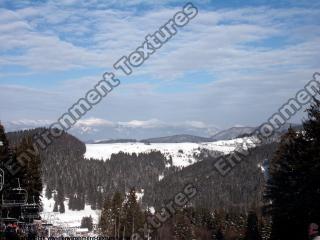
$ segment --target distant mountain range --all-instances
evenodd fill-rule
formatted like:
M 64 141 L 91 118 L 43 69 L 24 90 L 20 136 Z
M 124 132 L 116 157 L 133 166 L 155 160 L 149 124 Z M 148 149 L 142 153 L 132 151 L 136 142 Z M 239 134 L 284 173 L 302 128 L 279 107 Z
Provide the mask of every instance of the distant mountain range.
M 225 130 L 222 131 L 218 133 L 211 137 L 203 137 L 194 135 L 186 134 L 180 134 L 162 137 L 150 138 L 139 140 L 141 141 L 134 139 L 119 139 L 103 140 L 91 142 L 86 142 L 89 143 L 94 143 L 98 144 L 103 143 L 125 143 L 132 142 L 155 143 L 179 143 L 188 142 L 193 143 L 206 142 L 210 142 L 222 140 L 229 140 L 234 139 L 241 135 L 246 134 L 250 135 L 256 128 L 250 127 L 232 127 L 232 128 Z
M 154 138 L 152 138 L 141 140 L 141 142 L 152 143 L 175 143 L 190 142 L 194 143 L 201 142 L 209 142 L 212 140 L 209 138 L 201 137 L 192 135 L 184 134 L 180 135 L 176 135 L 164 137 Z
M 110 139 L 108 140 L 101 140 L 91 141 L 87 141 L 87 143 L 100 144 L 118 143 L 124 143 L 137 142 L 137 140 L 135 139 Z
M 84 142 L 89 143 L 100 144 L 137 142 L 150 143 L 176 143 L 189 142 L 193 143 L 204 142 L 210 142 L 222 140 L 229 140 L 241 137 L 253 135 L 257 127 L 234 127 L 220 131 L 216 128 L 206 128 L 187 125 L 171 125 L 165 124 L 161 125 L 154 124 L 154 126 L 142 127 L 140 126 L 132 127 L 122 124 L 113 125 L 111 126 L 107 124 L 99 124 L 92 126 L 88 126 L 83 123 L 82 124 L 74 126 L 69 132 L 80 139 Z M 8 132 L 20 130 L 37 128 L 37 125 L 43 124 L 42 126 L 48 125 L 51 123 L 42 121 L 38 122 L 32 122 L 21 121 L 17 122 L 8 122 L 4 124 Z M 279 129 L 275 135 L 276 138 L 284 132 L 291 126 L 297 129 L 301 129 L 301 125 L 295 124 L 286 124 Z M 153 137 L 155 136 L 161 136 L 159 137 Z M 102 140 L 96 140 L 98 139 L 104 139 Z
M 161 136 L 171 136 L 183 134 L 187 135 L 207 137 L 211 136 L 222 130 L 212 126 L 203 125 L 196 122 L 168 123 L 164 123 L 156 120 L 144 121 L 118 122 L 110 122 L 100 119 L 90 119 L 88 120 L 81 120 L 73 127 L 68 132 L 85 142 L 94 143 L 101 139 L 107 143 L 116 141 L 120 142 L 124 140 L 129 142 L 133 139 L 147 139 Z M 50 125 L 50 121 L 42 120 L 36 121 L 23 120 L 17 121 L 2 122 L 8 132 L 38 128 L 39 127 L 47 127 Z
M 232 127 L 232 128 L 225 130 L 222 131 L 218 133 L 211 137 L 211 140 L 215 141 L 222 140 L 230 140 L 236 138 L 241 135 L 245 134 L 249 134 L 253 132 L 256 128 L 252 127 Z

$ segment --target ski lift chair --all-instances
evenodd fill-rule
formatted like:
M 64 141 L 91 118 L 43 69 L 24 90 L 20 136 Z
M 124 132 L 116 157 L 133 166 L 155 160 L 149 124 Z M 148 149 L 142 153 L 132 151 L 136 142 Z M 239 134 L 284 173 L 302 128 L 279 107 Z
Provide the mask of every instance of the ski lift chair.
M 1 218 L 1 222 L 2 222 L 7 225 L 7 224 L 11 223 L 11 224 L 15 223 L 16 224 L 19 222 L 18 219 L 14 218 L 7 217 L 5 218 Z
M 28 195 L 26 190 L 22 188 L 21 189 L 19 178 L 18 180 L 18 184 L 19 184 L 18 188 L 14 188 L 10 190 L 5 191 L 2 196 L 2 206 L 5 207 L 21 206 L 26 204 L 27 202 Z
M 12 224 L 16 224 L 20 221 L 19 220 L 15 218 L 9 217 L 9 212 L 8 210 L 7 215 L 6 217 L 2 217 L 0 218 L 0 222 L 6 224 L 6 225 L 11 223 Z
M 22 215 L 21 215 L 23 219 L 36 219 L 40 218 L 40 214 L 41 208 L 35 201 L 34 196 L 33 199 L 33 203 L 29 204 L 26 204 L 21 207 L 21 211 Z
M 37 205 L 31 204 L 27 204 L 22 206 L 22 215 L 21 215 L 23 219 L 36 219 L 40 218 L 40 207 Z

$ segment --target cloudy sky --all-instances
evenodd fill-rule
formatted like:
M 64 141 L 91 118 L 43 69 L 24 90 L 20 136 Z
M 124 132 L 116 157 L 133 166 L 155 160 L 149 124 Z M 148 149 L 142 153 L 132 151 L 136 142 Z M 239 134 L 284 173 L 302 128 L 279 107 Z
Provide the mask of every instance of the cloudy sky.
M 80 124 L 88 129 L 100 126 L 133 128 L 149 131 L 165 127 L 199 129 L 199 135 L 209 135 L 217 128 L 222 129 L 237 125 L 255 126 L 263 122 L 310 80 L 313 73 L 320 70 L 319 54 L 320 50 L 320 2 L 316 0 L 271 0 L 244 0 L 201 0 L 192 2 L 199 10 L 199 14 L 163 47 L 159 50 L 130 76 L 121 76 L 121 85 L 84 117 Z M 6 123 L 13 123 L 17 126 L 25 124 L 37 126 L 47 124 L 54 121 L 99 81 L 104 71 L 112 71 L 112 66 L 122 55 L 127 55 L 143 43 L 145 36 L 154 32 L 184 6 L 187 2 L 170 0 L 159 1 L 153 0 L 90 0 L 6 1 L 0 0 L 0 120 Z M 122 132 L 118 130 L 118 135 L 114 132 L 105 137 L 121 137 Z M 302 114 L 291 121 L 299 121 Z M 160 135 L 161 131 L 152 133 Z

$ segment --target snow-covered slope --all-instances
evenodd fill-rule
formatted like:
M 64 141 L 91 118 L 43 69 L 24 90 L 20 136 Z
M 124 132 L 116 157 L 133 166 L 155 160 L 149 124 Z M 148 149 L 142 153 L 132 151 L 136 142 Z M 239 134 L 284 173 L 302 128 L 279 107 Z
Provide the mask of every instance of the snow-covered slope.
M 65 213 L 53 212 L 54 204 L 55 202 L 53 198 L 49 199 L 45 198 L 45 189 L 42 194 L 43 195 L 42 200 L 42 204 L 43 210 L 41 213 L 41 218 L 49 223 L 53 224 L 55 226 L 60 226 L 65 228 L 69 228 L 80 227 L 82 218 L 92 216 L 94 224 L 98 224 L 101 213 L 101 210 L 92 210 L 90 205 L 85 205 L 85 209 L 79 211 L 73 210 L 69 210 L 68 205 L 68 199 L 64 200 L 65 209 Z M 136 192 L 137 200 L 140 201 L 144 195 L 144 190 L 142 189 Z
M 68 205 L 68 199 L 64 202 L 65 208 L 65 213 L 61 214 L 62 213 L 53 213 L 54 204 L 54 200 L 52 197 L 50 200 L 44 197 L 42 199 L 43 212 L 41 214 L 42 219 L 43 219 L 51 223 L 55 226 L 72 227 L 80 227 L 82 218 L 91 216 L 93 219 L 93 223 L 96 224 L 98 223 L 100 215 L 100 211 L 98 210 L 92 210 L 90 206 L 89 205 L 85 205 L 85 209 L 83 210 L 77 211 L 69 210 Z M 43 191 L 43 196 L 45 196 L 44 192 Z
M 223 140 L 227 140 L 234 139 L 244 134 L 249 134 L 251 133 L 256 129 L 252 127 L 232 127 L 232 128 L 224 130 L 218 133 L 211 137 L 212 140 L 214 141 Z
M 243 145 L 244 139 L 233 139 L 233 140 L 210 142 L 198 143 L 152 143 L 148 145 L 143 143 L 123 143 L 101 144 L 86 144 L 86 152 L 85 157 L 89 159 L 90 158 L 100 159 L 107 160 L 111 158 L 111 154 L 120 152 L 135 153 L 149 152 L 153 150 L 157 150 L 163 153 L 167 158 L 172 157 L 173 164 L 174 166 L 185 167 L 192 164 L 196 161 L 194 154 L 200 153 L 200 149 L 207 149 L 211 151 L 218 151 L 227 154 L 233 151 L 238 147 L 240 147 Z
M 196 162 L 194 154 L 200 153 L 200 149 L 205 149 L 213 151 L 218 151 L 227 154 L 233 151 L 237 148 L 247 148 L 243 145 L 246 140 L 246 144 L 253 143 L 252 139 L 244 138 L 246 139 L 237 139 L 225 141 L 221 141 L 200 143 L 154 143 L 149 145 L 142 143 L 123 143 L 101 144 L 86 144 L 87 150 L 85 156 L 87 158 L 92 158 L 108 160 L 113 153 L 117 153 L 121 151 L 131 153 L 135 153 L 148 152 L 154 150 L 161 151 L 168 159 L 171 155 L 173 161 L 173 165 L 183 167 L 190 165 Z M 62 214 L 58 213 L 53 213 L 54 203 L 53 198 L 49 199 L 43 197 L 42 202 L 43 206 L 42 219 L 47 220 L 57 226 L 58 225 L 66 227 L 79 227 L 81 224 L 81 219 L 86 216 L 92 216 L 94 223 L 98 223 L 100 212 L 99 210 L 92 210 L 90 206 L 86 205 L 84 210 L 78 211 L 73 211 L 68 209 L 68 198 L 64 203 L 66 212 Z M 136 194 L 139 200 L 143 197 L 144 191 L 142 190 Z M 163 179 L 163 175 L 159 175 L 159 180 Z M 45 189 L 43 192 L 43 196 L 45 196 Z

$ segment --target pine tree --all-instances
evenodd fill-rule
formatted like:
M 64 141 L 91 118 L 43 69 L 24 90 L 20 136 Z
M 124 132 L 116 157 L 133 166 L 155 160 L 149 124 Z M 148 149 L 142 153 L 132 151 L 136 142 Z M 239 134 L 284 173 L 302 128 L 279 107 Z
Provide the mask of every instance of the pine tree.
M 3 127 L 0 122 L 0 163 L 3 164 L 4 164 L 5 161 L 8 160 L 9 154 L 9 143 L 6 136 L 4 127 Z
M 123 225 L 122 217 L 123 219 L 123 204 L 124 200 L 122 195 L 120 192 L 116 192 L 113 197 L 112 202 L 111 210 L 113 225 L 113 234 L 114 236 L 119 238 L 120 236 L 120 232 L 123 226 L 122 223 Z
M 51 199 L 52 197 L 52 189 L 51 189 L 47 186 L 45 191 L 45 195 L 47 199 Z
M 104 236 L 112 236 L 112 231 L 111 226 L 113 226 L 111 208 L 111 200 L 108 198 L 106 198 L 104 202 L 99 223 L 101 231 Z
M 28 153 L 28 160 L 29 161 L 25 162 L 26 166 L 26 171 L 25 178 L 23 182 L 23 186 L 24 184 L 28 193 L 28 202 L 31 203 L 35 202 L 36 204 L 40 205 L 41 201 L 40 197 L 42 192 L 43 184 L 42 186 L 41 169 L 41 162 L 39 153 L 37 149 L 33 146 L 33 142 L 31 137 L 27 137 L 23 139 L 21 143 L 18 147 L 17 152 L 18 155 L 23 152 Z
M 100 220 L 100 226 L 102 233 L 106 236 L 117 238 L 119 235 L 120 237 L 120 232 L 123 227 L 123 198 L 120 192 L 116 192 L 113 196 L 111 201 L 109 198 L 105 199 L 102 210 Z
M 0 193 L 0 198 L 2 201 L 2 197 L 5 200 L 11 199 L 15 194 L 12 190 L 15 188 L 19 187 L 19 182 L 21 188 L 24 189 L 28 187 L 28 183 L 29 182 L 25 181 L 27 175 L 26 170 L 26 162 L 18 161 L 17 151 L 16 147 L 10 147 L 5 132 L 4 128 L 0 123 L 0 167 L 4 173 L 4 179 L 5 179 L 2 191 Z M 8 207 L 1 210 L 2 216 L 7 216 L 19 219 L 21 216 L 21 207 Z
M 102 209 L 103 205 L 103 194 L 99 192 L 97 196 L 97 209 Z
M 64 202 L 61 202 L 60 205 L 59 212 L 61 213 L 65 213 L 65 207 Z
M 0 167 L 4 172 L 4 176 L 5 180 L 2 192 L 0 192 L 0 194 L 1 194 L 13 188 L 17 187 L 18 179 L 22 180 L 25 175 L 26 175 L 24 166 L 18 161 L 17 157 L 16 148 L 12 149 L 9 146 L 9 142 L 5 133 L 5 131 L 4 127 L 0 124 Z
M 81 228 L 88 228 L 89 231 L 92 231 L 93 229 L 93 220 L 91 216 L 91 215 L 88 217 L 83 217 L 81 221 Z
M 75 198 L 73 194 L 71 194 L 70 198 L 69 196 L 68 208 L 71 210 L 75 210 L 74 204 Z
M 259 231 L 258 220 L 257 216 L 255 212 L 250 212 L 248 216 L 247 222 L 247 226 L 245 238 L 243 239 L 248 240 L 260 240 L 262 239 Z
M 65 198 L 64 193 L 65 195 L 64 191 L 64 187 L 61 180 L 60 179 L 58 186 L 56 201 L 56 202 L 59 206 L 59 212 L 61 213 L 65 213 L 65 208 L 64 204 Z
M 125 228 L 125 236 L 128 237 L 137 232 L 138 230 L 139 229 L 143 227 L 144 219 L 144 215 L 141 210 L 141 208 L 138 202 L 137 201 L 136 192 L 134 188 L 130 190 L 130 191 L 126 198 L 126 201 L 124 206 L 123 219 L 123 225 Z
M 58 212 L 59 210 L 58 206 L 58 202 L 56 200 L 54 204 L 53 212 Z
M 174 225 L 173 229 L 174 233 L 174 239 L 177 240 L 189 240 L 194 238 L 193 229 L 191 222 L 187 216 L 185 211 L 182 210 L 177 212 L 174 218 Z
M 307 233 L 308 225 L 319 220 L 320 212 L 318 204 L 320 201 L 320 141 L 320 103 L 316 98 L 308 112 L 308 120 L 303 124 L 304 130 L 302 133 L 297 133 L 291 129 L 282 139 L 278 150 L 274 158 L 271 162 L 270 171 L 270 179 L 267 186 L 266 195 L 271 204 L 269 209 L 272 217 L 272 230 L 271 239 L 307 239 Z

